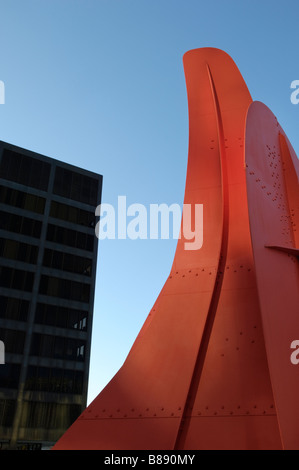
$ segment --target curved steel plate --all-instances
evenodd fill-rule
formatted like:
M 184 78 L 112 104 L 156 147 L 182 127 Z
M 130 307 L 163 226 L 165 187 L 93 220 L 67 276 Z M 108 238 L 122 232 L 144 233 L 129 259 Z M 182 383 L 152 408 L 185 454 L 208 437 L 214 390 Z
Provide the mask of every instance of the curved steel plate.
M 299 449 L 299 403 L 298 399 L 299 381 L 299 368 L 292 364 L 290 358 L 292 351 L 290 347 L 293 340 L 299 338 L 299 272 L 298 253 L 299 243 L 297 230 L 299 219 L 299 163 L 296 155 L 284 132 L 272 112 L 263 103 L 255 102 L 249 108 L 246 126 L 246 145 L 245 154 L 249 217 L 259 296 L 267 356 L 283 446 L 288 449 Z

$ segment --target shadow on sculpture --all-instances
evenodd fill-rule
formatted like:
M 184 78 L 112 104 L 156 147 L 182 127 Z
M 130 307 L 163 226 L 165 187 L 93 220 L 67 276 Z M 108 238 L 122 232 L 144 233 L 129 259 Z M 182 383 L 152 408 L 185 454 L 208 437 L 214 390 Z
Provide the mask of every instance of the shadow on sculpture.
M 53 449 L 144 449 L 299 449 L 299 369 L 290 360 L 290 345 L 299 333 L 299 220 L 298 159 L 283 130 L 270 110 L 261 102 L 253 102 L 244 80 L 232 59 L 221 50 L 210 48 L 190 50 L 183 57 L 188 97 L 189 115 L 189 151 L 184 204 L 204 204 L 203 247 L 196 251 L 184 251 L 184 237 L 179 240 L 170 274 L 122 367 L 104 389 L 60 439 Z

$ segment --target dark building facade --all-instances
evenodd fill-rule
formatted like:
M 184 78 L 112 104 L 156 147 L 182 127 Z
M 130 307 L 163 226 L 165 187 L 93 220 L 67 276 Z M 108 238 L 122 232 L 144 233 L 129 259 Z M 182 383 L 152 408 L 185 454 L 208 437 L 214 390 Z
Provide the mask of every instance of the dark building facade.
M 51 446 L 73 422 L 86 406 L 98 244 L 95 234 L 95 208 L 101 202 L 102 176 L 0 141 L 0 339 L 5 347 L 5 364 L 0 364 L 0 445 L 24 446 L 29 445 Z

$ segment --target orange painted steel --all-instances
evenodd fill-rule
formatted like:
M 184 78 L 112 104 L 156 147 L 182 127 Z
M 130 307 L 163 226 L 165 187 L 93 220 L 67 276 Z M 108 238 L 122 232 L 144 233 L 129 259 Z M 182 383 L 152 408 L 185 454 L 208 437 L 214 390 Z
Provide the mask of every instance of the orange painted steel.
M 298 235 L 293 231 L 298 218 L 298 161 L 285 136 L 266 109 L 253 102 L 244 80 L 232 59 L 222 51 L 211 47 L 186 52 L 183 59 L 187 86 L 189 113 L 189 151 L 184 204 L 203 204 L 203 247 L 198 250 L 186 250 L 185 237 L 179 239 L 171 271 L 124 364 L 104 389 L 55 445 L 54 449 L 182 450 L 187 449 L 264 449 L 299 448 L 299 436 L 296 427 L 299 409 L 294 397 L 299 389 L 299 372 L 290 360 L 290 343 L 299 332 L 298 297 Z M 286 170 L 283 178 L 282 166 L 276 167 L 278 190 L 267 187 L 272 184 L 269 153 L 273 151 L 274 141 L 277 149 L 280 145 Z M 288 209 L 278 209 L 278 200 L 271 201 L 264 194 L 280 192 Z M 271 220 L 284 216 L 283 222 L 275 221 L 275 230 L 271 230 Z
M 287 449 L 299 449 L 299 403 L 298 399 L 299 383 L 299 365 L 292 364 L 290 360 L 290 346 L 293 340 L 299 338 L 299 265 L 298 261 L 299 247 L 299 161 L 291 145 L 276 118 L 266 106 L 259 102 L 255 102 L 249 107 L 246 129 L 246 168 L 249 208 L 249 213 L 252 241 L 265 342 L 272 386 L 283 447 Z

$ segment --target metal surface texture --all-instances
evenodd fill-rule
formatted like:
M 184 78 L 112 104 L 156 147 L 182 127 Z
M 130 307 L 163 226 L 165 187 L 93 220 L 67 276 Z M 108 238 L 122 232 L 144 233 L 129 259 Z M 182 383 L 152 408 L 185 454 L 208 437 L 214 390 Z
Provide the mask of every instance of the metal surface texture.
M 273 113 L 263 103 L 255 102 L 249 107 L 246 129 L 246 169 L 251 233 L 262 319 L 269 368 L 283 447 L 289 449 L 299 449 L 299 408 L 298 401 L 299 379 L 299 367 L 290 362 L 290 346 L 293 340 L 299 338 L 299 265 L 298 261 L 299 247 L 299 182 L 299 161 L 291 145 Z
M 187 89 L 189 114 L 189 147 L 184 204 L 203 204 L 203 246 L 197 250 L 186 250 L 184 235 L 179 240 L 170 274 L 120 370 L 56 444 L 53 449 L 141 449 L 145 450 L 220 449 L 266 449 L 299 448 L 299 439 L 295 424 L 298 420 L 299 408 L 295 401 L 299 374 L 289 360 L 292 336 L 298 329 L 298 235 L 293 231 L 298 218 L 298 161 L 283 132 L 262 105 L 253 102 L 244 80 L 232 59 L 223 51 L 211 47 L 188 51 L 183 58 Z M 288 209 L 278 209 L 277 200 L 273 202 L 269 213 L 268 180 L 272 184 L 269 153 L 273 152 L 274 143 L 283 153 L 287 172 L 280 171 L 279 190 Z M 285 269 L 282 291 L 279 286 L 281 269 Z M 275 231 L 270 227 L 275 218 Z

